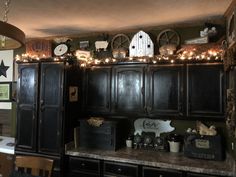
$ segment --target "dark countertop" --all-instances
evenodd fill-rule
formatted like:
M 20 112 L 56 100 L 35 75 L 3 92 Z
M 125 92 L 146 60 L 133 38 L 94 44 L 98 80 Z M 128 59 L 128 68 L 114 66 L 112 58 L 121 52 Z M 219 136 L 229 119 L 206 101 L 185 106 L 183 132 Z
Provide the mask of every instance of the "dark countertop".
M 235 176 L 235 161 L 228 155 L 224 161 L 217 161 L 198 159 L 189 158 L 184 156 L 183 153 L 178 153 L 162 152 L 150 150 L 144 150 L 127 148 L 123 148 L 116 151 L 97 150 L 85 149 L 81 149 L 77 148 L 77 149 L 72 148 L 68 150 L 67 149 L 66 154 L 68 155 L 80 157 L 85 157 L 103 160 L 128 163 L 142 165 L 156 167 L 172 169 L 193 172 L 202 173 L 214 175 L 231 176 Z

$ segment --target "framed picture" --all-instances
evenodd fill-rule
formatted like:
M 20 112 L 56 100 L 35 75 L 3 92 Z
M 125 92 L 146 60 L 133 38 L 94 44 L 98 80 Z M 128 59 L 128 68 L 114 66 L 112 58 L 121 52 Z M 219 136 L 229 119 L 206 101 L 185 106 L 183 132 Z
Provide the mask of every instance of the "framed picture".
M 226 26 L 227 32 L 226 30 L 228 44 L 229 46 L 230 47 L 235 44 L 236 40 L 236 14 L 235 16 L 236 12 L 235 13 L 236 9 L 236 8 L 234 9 L 233 9 L 226 19 L 227 21 L 227 28 Z
M 12 87 L 12 83 L 10 82 L 0 82 L 0 102 L 11 102 L 11 97 L 12 97 L 11 93 Z
M 78 87 L 76 86 L 70 86 L 69 89 L 69 102 L 74 102 L 78 101 Z

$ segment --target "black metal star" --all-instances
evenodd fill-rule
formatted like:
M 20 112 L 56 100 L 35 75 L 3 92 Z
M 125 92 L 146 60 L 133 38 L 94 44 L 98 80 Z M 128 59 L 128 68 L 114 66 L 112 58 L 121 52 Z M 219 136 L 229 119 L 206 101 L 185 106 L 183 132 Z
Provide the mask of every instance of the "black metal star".
M 1 61 L 0 70 L 0 76 L 4 75 L 2 76 L 7 77 L 6 71 L 8 70 L 9 66 L 5 66 L 3 60 Z

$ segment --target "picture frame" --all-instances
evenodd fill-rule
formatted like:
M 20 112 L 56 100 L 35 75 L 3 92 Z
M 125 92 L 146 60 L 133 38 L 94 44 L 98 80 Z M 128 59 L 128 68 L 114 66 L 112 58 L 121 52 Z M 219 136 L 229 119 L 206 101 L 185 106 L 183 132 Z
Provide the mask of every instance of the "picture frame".
M 11 102 L 12 100 L 11 101 L 12 97 L 12 92 L 11 94 L 12 88 L 12 82 L 0 82 L 0 102 Z
M 226 34 L 228 43 L 228 47 L 230 47 L 234 45 L 236 41 L 236 8 L 234 8 L 231 12 L 226 19 Z

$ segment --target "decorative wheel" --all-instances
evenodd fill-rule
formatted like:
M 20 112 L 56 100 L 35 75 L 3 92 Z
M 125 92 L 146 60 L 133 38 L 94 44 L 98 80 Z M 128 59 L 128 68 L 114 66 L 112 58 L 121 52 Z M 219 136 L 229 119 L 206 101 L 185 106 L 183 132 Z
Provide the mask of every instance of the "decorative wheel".
M 161 31 L 157 38 L 157 42 L 159 47 L 164 46 L 162 45 L 173 44 L 177 46 L 180 44 L 180 38 L 179 34 L 175 31 L 171 29 L 167 29 L 162 31 Z
M 123 34 L 118 34 L 114 36 L 111 42 L 111 46 L 112 50 L 119 49 L 123 49 L 128 50 L 129 48 L 130 42 L 129 37 Z

